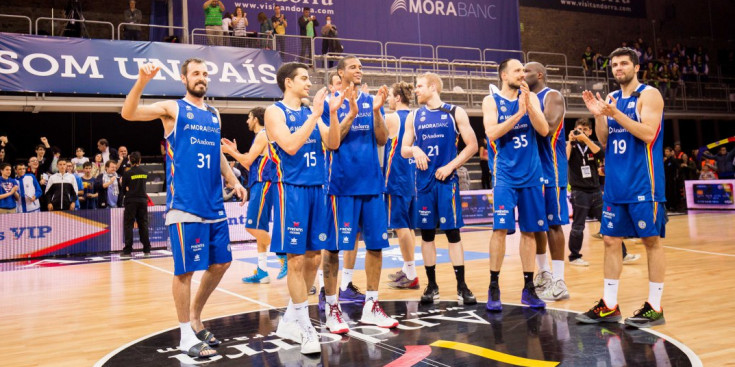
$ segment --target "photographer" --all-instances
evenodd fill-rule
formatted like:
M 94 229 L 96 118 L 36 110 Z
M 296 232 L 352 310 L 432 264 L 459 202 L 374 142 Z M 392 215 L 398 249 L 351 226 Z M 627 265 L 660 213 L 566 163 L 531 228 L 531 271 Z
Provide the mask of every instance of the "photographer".
M 575 122 L 575 128 L 570 132 L 566 147 L 566 152 L 568 159 L 568 172 L 571 189 L 571 202 L 573 209 L 573 221 L 568 244 L 570 252 L 569 259 L 571 265 L 580 266 L 589 266 L 588 262 L 583 259 L 580 252 L 583 242 L 583 233 L 587 217 L 590 216 L 599 220 L 602 216 L 602 192 L 600 187 L 598 169 L 598 160 L 602 159 L 604 155 L 600 143 L 589 138 L 593 131 L 589 119 L 580 119 Z M 623 252 L 624 264 L 631 263 L 638 259 L 641 255 L 633 254 L 628 254 L 624 243 Z

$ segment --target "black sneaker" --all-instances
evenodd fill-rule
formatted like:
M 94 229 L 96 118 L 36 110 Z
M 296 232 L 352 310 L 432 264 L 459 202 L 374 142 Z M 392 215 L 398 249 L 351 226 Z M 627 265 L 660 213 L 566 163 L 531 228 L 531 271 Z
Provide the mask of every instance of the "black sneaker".
M 492 281 L 488 290 L 488 300 L 485 308 L 489 311 L 496 312 L 502 311 L 502 304 L 500 300 L 500 292 L 499 285 L 497 281 L 493 282 Z
M 603 299 L 599 299 L 601 300 L 592 308 L 585 313 L 579 314 L 574 318 L 579 322 L 591 324 L 592 323 L 596 323 L 607 322 L 616 323 L 621 320 L 621 313 L 618 305 L 611 309 L 605 303 Z
M 663 309 L 659 311 L 654 310 L 648 302 L 645 302 L 642 308 L 636 311 L 633 316 L 625 319 L 625 324 L 633 327 L 642 328 L 646 328 L 658 325 L 665 324 Z
M 120 260 L 121 259 L 131 259 L 133 258 L 132 253 L 126 253 L 124 252 L 119 255 Z
M 420 302 L 423 304 L 430 304 L 432 303 L 440 298 L 438 286 L 434 285 L 428 285 L 425 289 Z
M 469 289 L 465 283 L 461 283 L 463 284 L 458 285 L 457 290 L 459 304 L 470 305 L 477 304 L 477 300 L 473 294 Z

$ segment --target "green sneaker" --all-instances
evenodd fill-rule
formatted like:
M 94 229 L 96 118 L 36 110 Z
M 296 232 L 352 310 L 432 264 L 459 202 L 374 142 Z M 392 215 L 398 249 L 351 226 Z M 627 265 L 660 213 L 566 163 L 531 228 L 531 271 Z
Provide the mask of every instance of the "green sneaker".
M 646 328 L 654 326 L 659 325 L 665 324 L 663 309 L 659 311 L 654 310 L 648 302 L 645 302 L 642 308 L 635 312 L 633 316 L 625 319 L 625 324 L 633 327 L 642 328 Z

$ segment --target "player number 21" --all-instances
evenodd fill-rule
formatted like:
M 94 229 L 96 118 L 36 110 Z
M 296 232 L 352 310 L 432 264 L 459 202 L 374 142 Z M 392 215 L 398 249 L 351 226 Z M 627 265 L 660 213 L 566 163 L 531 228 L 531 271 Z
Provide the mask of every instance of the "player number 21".
M 209 169 L 210 167 L 210 162 L 211 158 L 209 154 L 205 155 L 201 153 L 197 153 L 198 161 L 197 167 L 200 168 L 204 168 L 206 164 L 206 168 Z M 206 159 L 206 163 L 205 165 L 205 161 Z
M 516 149 L 523 147 L 525 147 L 529 144 L 526 138 L 526 135 L 522 135 L 520 136 L 513 137 L 513 141 L 514 145 L 513 148 Z
M 307 167 L 311 167 L 316 166 L 316 155 L 315 157 L 316 152 L 306 152 L 305 154 L 304 152 L 304 157 L 306 160 L 306 165 Z
M 436 146 L 428 146 L 428 152 L 427 156 L 431 157 L 432 156 L 437 156 L 439 153 L 439 149 L 438 145 L 434 145 Z

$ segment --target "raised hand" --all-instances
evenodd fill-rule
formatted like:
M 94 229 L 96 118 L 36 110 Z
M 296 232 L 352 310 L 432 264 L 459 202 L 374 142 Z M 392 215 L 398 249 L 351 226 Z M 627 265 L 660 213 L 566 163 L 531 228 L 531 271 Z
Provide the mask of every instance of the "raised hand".
M 321 116 L 324 110 L 324 102 L 326 98 L 327 92 L 327 88 L 323 87 L 318 91 L 314 97 L 311 107 L 312 113 Z
M 345 92 L 345 99 L 347 99 L 349 104 L 349 112 L 353 117 L 357 115 L 358 111 L 357 99 L 358 93 L 354 83 L 350 83 L 349 88 Z
M 606 116 L 613 117 L 618 110 L 616 106 L 616 99 L 610 96 L 610 102 L 608 103 L 604 100 L 599 93 L 596 94 L 596 98 L 600 106 L 600 113 Z
M 349 98 L 349 90 L 339 93 L 339 95 L 334 95 L 329 101 L 329 106 L 330 114 L 335 112 L 341 107 L 343 103 L 346 98 Z
M 150 62 L 142 65 L 139 70 L 139 75 L 138 79 L 146 83 L 153 79 L 160 69 L 160 66 Z
M 387 98 L 388 94 L 388 88 L 385 84 L 379 88 L 379 89 L 373 101 L 373 109 L 375 110 L 379 110 L 384 104 Z
M 598 101 L 595 97 L 591 91 L 585 90 L 582 94 L 582 98 L 587 108 L 594 116 L 598 116 L 602 115 L 601 107 Z
M 236 153 L 239 153 L 237 146 L 236 139 L 233 139 L 233 141 L 230 141 L 230 140 L 226 138 L 222 138 L 221 140 L 221 144 L 223 152 L 232 156 Z

